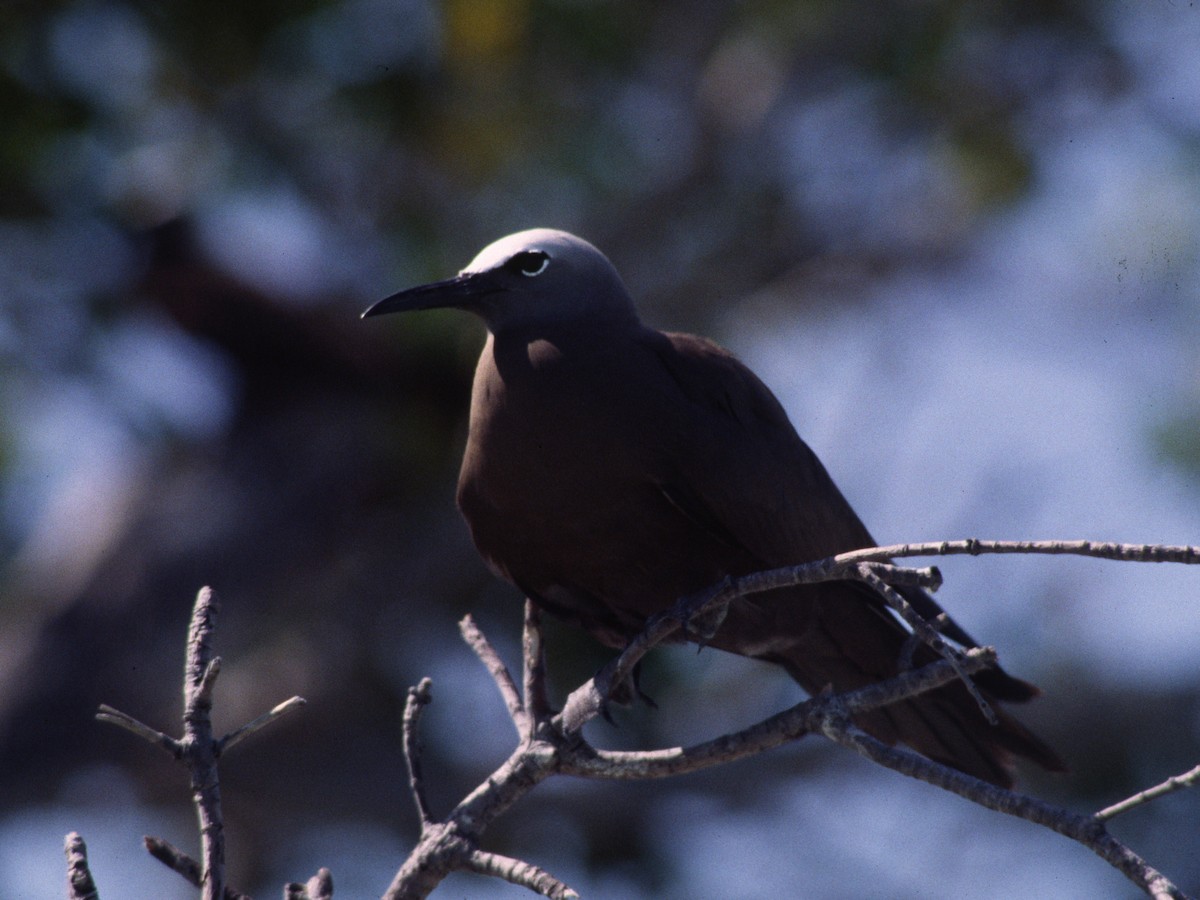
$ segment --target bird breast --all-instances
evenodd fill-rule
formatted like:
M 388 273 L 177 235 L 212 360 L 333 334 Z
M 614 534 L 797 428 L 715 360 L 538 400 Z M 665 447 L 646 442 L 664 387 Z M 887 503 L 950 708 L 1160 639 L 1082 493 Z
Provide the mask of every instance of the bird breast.
M 479 551 L 502 576 L 529 592 L 576 596 L 580 605 L 599 599 L 616 612 L 627 611 L 633 622 L 661 609 L 680 595 L 720 579 L 712 537 L 690 523 L 663 493 L 664 465 L 685 436 L 667 395 L 670 385 L 649 365 L 640 374 L 635 350 L 625 347 L 620 368 L 602 364 L 607 354 L 621 349 L 599 343 L 577 348 L 542 339 L 508 347 L 489 337 L 475 375 L 469 432 L 459 483 L 458 501 Z M 616 379 L 605 375 L 631 369 L 642 377 Z

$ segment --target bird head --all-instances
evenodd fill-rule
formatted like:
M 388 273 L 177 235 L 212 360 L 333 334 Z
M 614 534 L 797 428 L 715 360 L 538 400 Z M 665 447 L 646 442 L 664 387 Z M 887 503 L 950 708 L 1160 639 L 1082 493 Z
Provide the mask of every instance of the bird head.
M 493 333 L 520 328 L 535 328 L 574 323 L 585 325 L 638 323 L 636 313 L 624 284 L 608 259 L 590 243 L 566 232 L 549 229 L 533 229 L 509 235 L 488 245 L 454 278 L 408 289 L 375 303 L 362 314 L 364 318 L 388 313 L 443 308 L 461 309 L 480 315 Z

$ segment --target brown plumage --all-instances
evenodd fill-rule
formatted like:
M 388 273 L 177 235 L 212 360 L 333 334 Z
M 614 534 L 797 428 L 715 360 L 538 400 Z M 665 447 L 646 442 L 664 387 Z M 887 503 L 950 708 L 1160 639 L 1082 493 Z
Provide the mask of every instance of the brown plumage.
M 365 315 L 448 305 L 482 315 L 490 330 L 475 376 L 468 438 L 457 497 L 479 551 L 495 571 L 550 611 L 582 626 L 608 646 L 621 647 L 652 614 L 724 577 L 818 559 L 876 543 L 765 385 L 730 353 L 701 337 L 657 332 L 641 324 L 623 285 L 608 260 L 588 243 L 563 232 L 541 229 L 512 235 L 487 247 L 456 279 L 403 292 L 374 305 Z M 854 582 L 836 582 L 755 595 L 734 602 L 710 645 L 782 665 L 808 692 L 853 689 L 896 674 L 908 633 L 872 591 Z M 934 759 L 996 784 L 1012 785 L 1012 755 L 1027 757 L 1054 771 L 1064 767 L 1054 752 L 1010 715 L 998 709 L 1000 724 L 990 726 L 963 686 L 957 683 L 859 718 L 860 725 L 886 743 L 901 741 Z M 995 668 L 975 679 L 988 699 L 1020 702 L 1037 695 L 1036 688 Z M 905 592 L 927 617 L 941 611 L 931 596 L 915 590 Z M 969 647 L 976 643 L 952 621 L 942 632 Z M 923 646 L 916 663 L 934 658 Z

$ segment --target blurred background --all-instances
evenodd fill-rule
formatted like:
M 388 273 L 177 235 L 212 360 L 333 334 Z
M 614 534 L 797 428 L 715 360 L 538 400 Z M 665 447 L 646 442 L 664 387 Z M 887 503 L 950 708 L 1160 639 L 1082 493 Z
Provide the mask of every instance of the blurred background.
M 708 334 L 732 348 L 762 375 L 882 543 L 987 536 L 1200 544 L 1200 9 L 1185 1 L 658 3 L 563 0 L 307 0 L 300 2 L 13 1 L 0 6 L 0 874 L 6 898 L 62 896 L 62 835 L 83 832 L 103 897 L 168 898 L 194 894 L 140 848 L 145 832 L 197 848 L 184 772 L 162 753 L 92 718 L 101 701 L 176 733 L 184 636 L 195 591 L 210 583 L 223 601 L 216 722 L 227 731 L 296 693 L 309 706 L 233 752 L 222 765 L 231 883 L 264 897 L 329 865 L 340 897 L 379 896 L 417 837 L 399 746 L 406 687 L 432 676 L 425 760 L 435 810 L 446 810 L 509 753 L 515 737 L 489 677 L 458 638 L 455 621 L 469 610 L 515 666 L 521 599 L 486 573 L 452 504 L 480 324 L 450 312 L 359 322 L 368 303 L 406 286 L 451 275 L 496 236 L 535 225 L 572 229 L 607 251 L 653 325 Z M 536 862 L 590 897 L 1122 897 L 1134 889 L 1092 854 L 1044 830 L 982 811 L 813 738 L 746 763 L 650 785 L 549 781 L 488 832 L 486 848 Z M 1084 812 L 1200 763 L 1200 570 L 1082 560 L 1004 557 L 946 561 L 942 603 L 1046 694 L 1022 715 L 1070 760 L 1068 777 L 1024 773 L 1027 789 Z M 791 681 L 759 665 L 680 648 L 655 652 L 642 685 L 659 703 L 589 727 L 597 745 L 647 748 L 706 738 L 799 700 Z M 1116 821 L 1114 831 L 1191 893 L 1200 891 L 1200 794 L 1175 795 Z M 607 658 L 586 637 L 551 627 L 551 673 L 559 699 Z M 499 882 L 459 875 L 441 889 L 448 896 L 526 896 Z

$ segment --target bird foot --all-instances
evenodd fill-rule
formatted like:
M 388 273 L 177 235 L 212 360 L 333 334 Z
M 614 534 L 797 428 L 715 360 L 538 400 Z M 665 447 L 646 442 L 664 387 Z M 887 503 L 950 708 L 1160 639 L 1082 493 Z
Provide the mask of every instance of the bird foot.
M 683 624 L 684 629 L 688 636 L 699 644 L 701 649 L 709 643 L 719 630 L 728 613 L 728 603 L 723 602 L 701 612 L 688 615 Z

